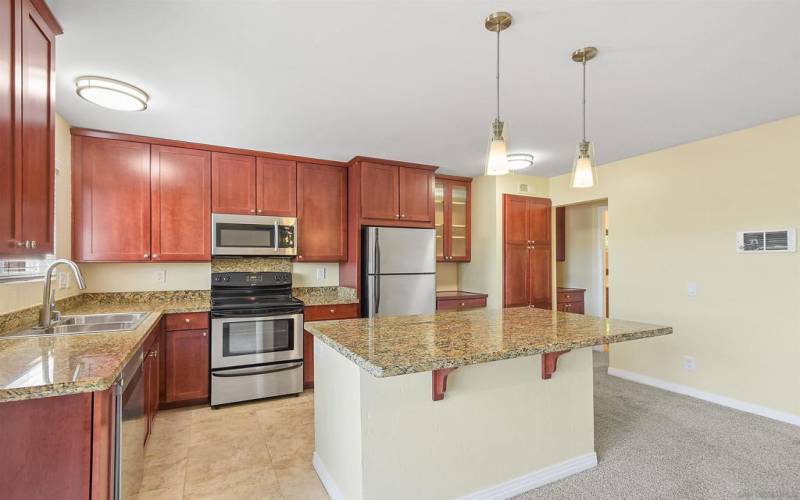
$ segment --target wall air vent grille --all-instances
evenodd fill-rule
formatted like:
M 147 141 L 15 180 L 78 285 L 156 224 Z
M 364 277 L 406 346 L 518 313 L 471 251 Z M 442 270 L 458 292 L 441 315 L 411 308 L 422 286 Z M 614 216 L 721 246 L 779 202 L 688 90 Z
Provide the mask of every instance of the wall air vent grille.
M 761 253 L 784 252 L 796 252 L 796 232 L 794 228 L 789 229 L 749 231 L 744 231 L 737 233 L 737 251 L 741 253 Z

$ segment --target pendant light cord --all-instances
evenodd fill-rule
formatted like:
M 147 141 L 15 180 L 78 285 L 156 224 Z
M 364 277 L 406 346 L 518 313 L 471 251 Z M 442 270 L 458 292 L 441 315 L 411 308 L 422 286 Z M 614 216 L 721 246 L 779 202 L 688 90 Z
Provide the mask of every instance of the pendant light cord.
M 583 80 L 582 85 L 583 89 L 582 94 L 582 128 L 583 142 L 586 142 L 586 60 L 584 54 L 584 59 L 582 63 L 582 78 Z
M 496 94 L 497 116 L 497 121 L 500 122 L 500 30 L 498 26 L 497 33 L 497 42 L 496 65 Z

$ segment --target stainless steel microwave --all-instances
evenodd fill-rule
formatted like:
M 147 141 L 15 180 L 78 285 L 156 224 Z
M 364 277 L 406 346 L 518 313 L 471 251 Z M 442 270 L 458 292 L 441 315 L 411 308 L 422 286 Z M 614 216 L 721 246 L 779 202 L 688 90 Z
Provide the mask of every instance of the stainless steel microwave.
M 294 256 L 297 252 L 297 243 L 296 218 L 247 215 L 219 214 L 212 214 L 212 256 Z

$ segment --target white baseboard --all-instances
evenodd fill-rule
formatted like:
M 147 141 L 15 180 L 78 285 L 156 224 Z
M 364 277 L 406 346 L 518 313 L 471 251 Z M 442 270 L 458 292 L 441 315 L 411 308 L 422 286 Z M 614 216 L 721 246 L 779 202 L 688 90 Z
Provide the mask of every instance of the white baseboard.
M 597 465 L 596 452 L 592 452 L 518 477 L 510 480 L 461 497 L 459 500 L 499 500 L 508 498 L 592 468 Z
M 608 374 L 631 381 L 692 397 L 731 408 L 798 426 L 800 426 L 800 416 L 776 410 L 766 407 L 707 392 L 687 386 L 666 381 L 645 375 L 617 368 L 609 367 Z
M 312 463 L 315 470 L 321 482 L 332 500 L 347 500 L 341 491 L 315 450 L 313 454 Z

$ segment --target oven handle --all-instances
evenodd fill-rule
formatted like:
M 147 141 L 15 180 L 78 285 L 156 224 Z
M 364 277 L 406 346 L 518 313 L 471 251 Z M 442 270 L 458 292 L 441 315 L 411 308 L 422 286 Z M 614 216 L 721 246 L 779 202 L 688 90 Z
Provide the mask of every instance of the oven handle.
M 298 319 L 303 317 L 303 311 L 294 312 L 297 310 L 276 310 L 272 312 L 281 313 L 286 312 L 295 314 L 283 314 L 272 316 L 261 316 L 263 315 L 253 316 L 252 312 L 245 311 L 240 313 L 230 312 L 212 312 L 212 318 L 217 319 L 240 319 L 244 321 L 278 320 L 285 319 Z
M 267 369 L 252 371 L 229 370 L 224 373 L 216 372 L 212 372 L 211 375 L 217 377 L 238 377 L 264 374 L 290 370 L 303 366 L 303 362 L 298 362 L 291 364 L 278 366 Z

